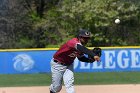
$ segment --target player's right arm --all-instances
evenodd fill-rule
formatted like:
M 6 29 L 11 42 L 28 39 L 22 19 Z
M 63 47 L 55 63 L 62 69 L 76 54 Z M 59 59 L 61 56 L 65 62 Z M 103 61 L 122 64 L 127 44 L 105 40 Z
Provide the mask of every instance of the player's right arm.
M 81 45 L 82 44 L 77 44 L 76 47 L 76 49 L 83 53 L 88 55 L 92 57 L 94 57 L 92 58 L 96 61 L 100 61 L 100 57 L 96 55 L 94 54 L 96 53 L 94 53 L 87 48 Z

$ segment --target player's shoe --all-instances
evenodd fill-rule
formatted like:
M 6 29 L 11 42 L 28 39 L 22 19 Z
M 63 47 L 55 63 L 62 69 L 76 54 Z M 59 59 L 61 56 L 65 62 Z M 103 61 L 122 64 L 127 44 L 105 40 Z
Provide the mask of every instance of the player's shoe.
M 50 93 L 56 93 L 51 91 L 50 91 Z

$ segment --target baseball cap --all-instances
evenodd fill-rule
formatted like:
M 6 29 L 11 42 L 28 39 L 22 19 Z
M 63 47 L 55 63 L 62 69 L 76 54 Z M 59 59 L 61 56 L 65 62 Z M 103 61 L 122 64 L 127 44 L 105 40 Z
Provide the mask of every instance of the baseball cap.
M 90 33 L 89 31 L 84 29 L 80 29 L 78 35 L 80 37 L 89 37 L 90 39 L 91 35 L 91 31 Z

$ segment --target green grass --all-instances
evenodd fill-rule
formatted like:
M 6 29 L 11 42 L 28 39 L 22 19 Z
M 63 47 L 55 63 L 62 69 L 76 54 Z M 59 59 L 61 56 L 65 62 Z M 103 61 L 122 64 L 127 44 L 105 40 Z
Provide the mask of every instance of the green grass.
M 92 85 L 97 84 L 95 85 L 100 84 L 100 85 L 105 84 L 140 84 L 140 72 L 100 72 L 98 73 L 75 73 L 75 85 Z M 51 81 L 51 75 L 47 73 L 45 74 L 7 74 L 9 75 L 1 74 L 0 77 L 0 87 L 5 87 L 22 86 L 43 86 L 50 85 Z
M 0 87 L 15 86 L 40 86 L 49 85 L 51 81 L 51 77 L 50 74 L 11 74 L 7 75 L 3 74 L 5 75 L 0 75 Z
M 89 84 L 87 85 L 92 84 L 90 85 L 95 84 L 140 84 L 140 72 L 104 72 L 104 73 L 102 72 L 100 73 L 84 73 L 86 74 L 81 73 L 77 73 L 75 76 L 75 84 L 81 85 L 82 83 L 82 85 Z

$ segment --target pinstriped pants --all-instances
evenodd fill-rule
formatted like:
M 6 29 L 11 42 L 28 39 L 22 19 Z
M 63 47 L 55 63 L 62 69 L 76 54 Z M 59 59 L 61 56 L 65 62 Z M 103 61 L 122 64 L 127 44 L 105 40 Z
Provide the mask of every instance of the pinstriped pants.
M 51 61 L 51 67 L 52 79 L 52 83 L 50 87 L 50 89 L 51 91 L 56 93 L 61 91 L 62 85 L 62 81 L 64 81 L 64 83 L 66 90 L 67 93 L 75 93 L 74 87 L 73 82 L 74 84 L 74 77 L 73 68 L 73 64 L 69 65 L 70 66 L 65 66 L 60 64 L 53 61 L 53 58 Z

